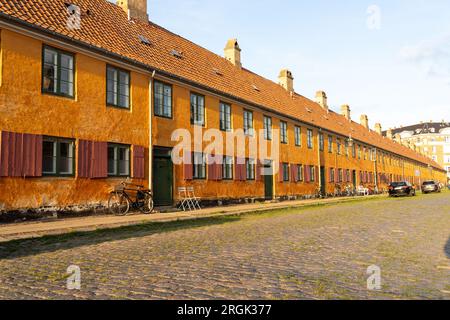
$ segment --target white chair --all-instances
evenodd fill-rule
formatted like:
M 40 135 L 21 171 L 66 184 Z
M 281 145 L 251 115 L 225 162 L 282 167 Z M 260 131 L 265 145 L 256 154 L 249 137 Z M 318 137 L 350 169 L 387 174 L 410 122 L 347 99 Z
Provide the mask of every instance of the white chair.
M 189 197 L 189 195 L 186 187 L 179 187 L 178 190 L 178 195 L 179 197 L 181 202 L 179 206 L 179 209 L 181 209 L 185 212 L 188 208 L 190 212 L 193 209 L 192 202 Z
M 357 195 L 368 196 L 369 194 L 369 189 L 364 187 L 365 186 L 358 186 L 356 191 Z
M 200 202 L 200 198 L 196 197 L 194 189 L 194 187 L 187 187 L 187 192 L 193 206 L 194 210 L 201 210 Z

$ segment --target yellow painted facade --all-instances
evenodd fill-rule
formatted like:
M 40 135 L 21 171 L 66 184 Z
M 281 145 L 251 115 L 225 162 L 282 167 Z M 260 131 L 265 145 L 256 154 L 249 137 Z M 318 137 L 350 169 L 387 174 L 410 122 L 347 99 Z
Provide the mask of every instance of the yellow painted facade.
M 243 109 L 253 110 L 255 132 L 263 129 L 263 115 L 272 117 L 273 129 L 279 129 L 280 120 L 288 122 L 288 143 L 280 146 L 280 162 L 324 167 L 325 193 L 334 193 L 336 184 L 329 181 L 328 173 L 329 168 L 339 169 L 355 171 L 356 185 L 360 185 L 360 171 L 384 173 L 393 179 L 407 179 L 414 183 L 433 178 L 445 182 L 445 173 L 406 159 L 400 161 L 390 159 L 396 155 L 386 153 L 384 164 L 380 155 L 386 151 L 379 150 L 376 170 L 367 152 L 359 159 L 357 146 L 355 158 L 350 148 L 347 156 L 344 148 L 346 137 L 338 137 L 335 133 L 324 131 L 324 151 L 318 151 L 318 140 L 319 128 L 289 119 L 284 119 L 276 114 L 222 98 L 205 91 L 163 78 L 156 74 L 156 79 L 172 85 L 173 118 L 169 119 L 153 116 L 150 130 L 150 92 L 152 77 L 147 71 L 130 70 L 131 88 L 131 106 L 129 110 L 107 107 L 106 102 L 106 72 L 107 60 L 49 42 L 40 40 L 6 29 L 1 29 L 0 77 L 0 131 L 16 132 L 75 139 L 77 146 L 79 139 L 145 146 L 145 177 L 151 177 L 152 147 L 173 147 L 177 144 L 170 137 L 176 129 L 185 128 L 194 134 L 194 128 L 190 122 L 190 93 L 195 92 L 205 96 L 206 116 L 206 125 L 203 130 L 219 128 L 219 102 L 230 103 L 232 110 L 232 128 L 236 130 L 243 127 Z M 0 178 L 0 210 L 9 210 L 47 207 L 63 209 L 74 207 L 93 207 L 106 204 L 111 188 L 123 180 L 114 178 L 104 179 L 82 179 L 76 176 L 69 178 Z M 172 191 L 174 204 L 177 200 L 177 187 L 193 184 L 198 197 L 207 200 L 255 198 L 265 198 L 265 181 L 213 181 L 203 180 L 185 181 L 183 174 L 183 166 L 177 165 L 173 167 Z M 71 52 L 75 55 L 75 99 L 41 93 L 42 71 L 42 51 L 45 44 Z M 319 170 L 316 174 L 316 181 L 308 183 L 302 182 L 280 182 L 277 175 L 273 176 L 274 197 L 314 195 L 319 183 Z M 294 126 L 301 127 L 301 147 L 295 146 Z M 133 182 L 159 188 L 159 181 L 144 179 Z M 307 147 L 307 129 L 313 130 L 313 149 Z M 342 154 L 337 154 L 337 137 L 342 141 Z M 328 135 L 333 137 L 332 153 L 328 151 Z M 355 140 L 354 145 L 364 147 L 368 150 L 370 146 Z M 386 188 L 386 184 L 378 181 L 379 189 Z M 375 180 L 364 185 L 375 187 Z M 250 157 L 247 144 L 245 156 Z M 421 177 L 415 176 L 418 169 Z M 118 67 L 127 68 L 119 63 Z
M 131 72 L 131 110 L 106 107 L 106 62 L 75 52 L 75 98 L 71 99 L 41 93 L 42 50 L 44 44 L 53 45 L 4 29 L 1 32 L 1 57 L 2 65 L 0 96 L 0 131 L 6 131 L 76 139 L 76 145 L 79 139 L 149 146 L 149 77 L 135 72 Z M 49 207 L 65 208 L 72 206 L 84 206 L 89 207 L 106 203 L 108 191 L 121 180 L 115 179 L 89 179 L 44 177 L 42 178 L 0 178 L 0 209 L 7 210 L 15 209 Z M 148 181 L 136 181 L 148 185 Z

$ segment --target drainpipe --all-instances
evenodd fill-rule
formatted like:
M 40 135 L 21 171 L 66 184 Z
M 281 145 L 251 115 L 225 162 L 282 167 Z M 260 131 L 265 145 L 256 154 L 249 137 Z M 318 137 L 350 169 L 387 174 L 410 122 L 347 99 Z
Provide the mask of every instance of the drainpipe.
M 149 172 L 148 176 L 149 182 L 149 190 L 153 190 L 152 178 L 153 176 L 153 157 L 152 136 L 152 127 L 153 98 L 153 83 L 154 77 L 156 72 L 154 70 L 150 77 L 149 86 Z
M 318 151 L 318 172 L 317 176 L 319 180 L 319 189 L 322 190 L 322 180 L 321 163 L 321 159 L 320 142 L 320 134 L 322 131 L 321 127 L 320 129 L 319 127 L 317 139 L 318 139 L 317 149 Z M 323 196 L 325 196 L 324 194 Z
M 375 175 L 374 179 L 376 192 L 378 192 L 379 188 L 378 187 L 378 176 L 377 165 L 378 157 L 377 150 L 375 147 L 373 150 L 375 156 L 374 157 L 374 175 Z

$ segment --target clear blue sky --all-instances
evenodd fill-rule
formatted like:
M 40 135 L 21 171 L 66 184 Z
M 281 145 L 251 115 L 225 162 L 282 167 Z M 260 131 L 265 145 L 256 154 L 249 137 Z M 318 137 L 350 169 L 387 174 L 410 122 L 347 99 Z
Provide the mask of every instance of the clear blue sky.
M 424 120 L 450 121 L 450 0 L 382 0 L 378 1 L 354 0 L 278 0 L 229 0 L 225 1 L 203 0 L 148 0 L 149 19 L 220 55 L 228 38 L 238 38 L 242 51 L 242 60 L 245 67 L 265 77 L 276 81 L 280 69 L 286 67 L 292 70 L 295 78 L 295 88 L 298 93 L 313 99 L 316 90 L 326 90 L 330 106 L 337 111 L 342 104 L 350 104 L 354 119 L 359 120 L 360 114 L 367 113 L 372 127 L 375 122 L 381 122 L 384 128 L 410 124 Z M 376 5 L 380 10 L 379 20 L 375 15 L 367 12 L 370 5 Z M 369 28 L 367 21 L 370 17 L 375 17 L 375 25 L 381 29 Z

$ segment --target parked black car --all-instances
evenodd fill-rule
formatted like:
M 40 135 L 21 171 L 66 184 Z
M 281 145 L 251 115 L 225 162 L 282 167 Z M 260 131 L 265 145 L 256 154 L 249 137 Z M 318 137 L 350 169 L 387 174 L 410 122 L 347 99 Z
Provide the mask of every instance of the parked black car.
M 431 180 L 429 181 L 424 181 L 421 188 L 422 192 L 423 193 L 425 194 L 435 192 L 441 192 L 441 188 L 439 183 Z
M 399 196 L 414 196 L 416 195 L 416 191 L 415 187 L 408 182 L 407 181 L 404 181 L 400 182 L 392 182 L 389 186 L 389 195 L 390 197 Z

